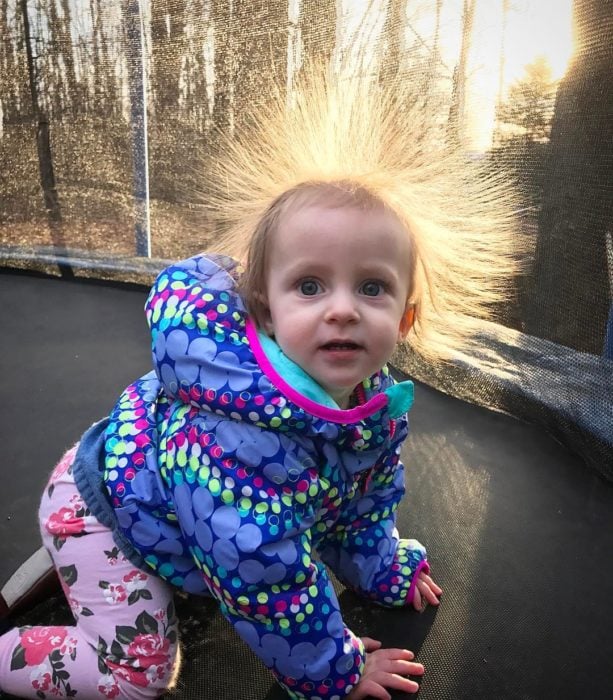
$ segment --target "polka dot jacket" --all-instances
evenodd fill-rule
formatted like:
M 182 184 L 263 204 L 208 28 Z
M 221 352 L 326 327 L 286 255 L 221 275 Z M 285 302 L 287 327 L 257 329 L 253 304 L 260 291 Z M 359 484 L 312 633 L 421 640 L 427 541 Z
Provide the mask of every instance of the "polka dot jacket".
M 325 564 L 351 589 L 385 606 L 402 606 L 411 602 L 417 572 L 428 569 L 425 550 L 417 541 L 398 539 L 394 514 L 405 489 L 399 451 L 408 431 L 406 413 L 412 401 L 412 382 L 395 383 L 386 368 L 356 387 L 355 407 L 345 410 L 321 403 L 290 385 L 266 355 L 236 288 L 236 262 L 228 258 L 197 256 L 163 270 L 153 287 L 145 307 L 152 334 L 153 371 L 127 388 L 114 409 L 105 432 L 105 483 L 122 533 L 158 575 L 187 592 L 213 595 L 238 633 L 273 672 L 292 698 L 332 699 L 345 697 L 360 679 L 365 657 L 362 641 L 345 626 Z

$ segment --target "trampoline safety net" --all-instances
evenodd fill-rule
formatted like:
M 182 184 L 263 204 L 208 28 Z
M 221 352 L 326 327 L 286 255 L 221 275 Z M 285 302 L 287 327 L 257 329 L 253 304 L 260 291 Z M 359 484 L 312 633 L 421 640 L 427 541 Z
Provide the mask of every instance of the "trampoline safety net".
M 613 351 L 612 281 L 613 275 L 613 126 L 612 53 L 613 9 L 611 0 L 565 0 L 558 2 L 401 1 L 279 0 L 262 1 L 168 0 L 137 1 L 7 0 L 0 7 L 0 253 L 6 265 L 48 264 L 61 273 L 125 276 L 160 268 L 153 260 L 184 258 L 214 241 L 217 224 L 192 197 L 206 198 L 206 155 L 214 153 L 220 138 L 239 134 L 250 106 L 266 100 L 271 74 L 289 93 L 308 61 L 351 62 L 384 78 L 392 71 L 400 73 L 426 101 L 433 123 L 441 124 L 442 139 L 452 133 L 471 157 L 488 160 L 493 171 L 512 179 L 521 195 L 519 216 L 531 247 L 525 271 L 516 281 L 516 303 L 501 315 L 501 323 L 518 332 L 501 338 L 495 325 L 483 335 L 483 347 L 496 352 L 455 366 L 431 367 L 404 353 L 397 360 L 403 369 L 444 391 L 540 424 L 607 478 L 612 476 L 613 412 L 611 400 Z
M 606 480 L 613 480 L 613 26 L 613 0 L 309 0 L 1 0 L 0 7 L 0 259 L 2 266 L 43 270 L 51 274 L 149 282 L 167 260 L 184 258 L 214 243 L 219 224 L 207 208 L 207 164 L 223 139 L 240 138 L 252 107 L 266 101 L 273 89 L 284 88 L 289 109 L 296 83 L 310 62 L 353 66 L 384 80 L 400 75 L 426 105 L 442 140 L 453 139 L 471 160 L 481 160 L 493 174 L 509 180 L 518 193 L 517 218 L 529 248 L 521 275 L 513 280 L 514 302 L 483 328 L 473 356 L 442 364 L 425 363 L 404 347 L 394 357 L 397 368 L 443 392 L 541 426 Z

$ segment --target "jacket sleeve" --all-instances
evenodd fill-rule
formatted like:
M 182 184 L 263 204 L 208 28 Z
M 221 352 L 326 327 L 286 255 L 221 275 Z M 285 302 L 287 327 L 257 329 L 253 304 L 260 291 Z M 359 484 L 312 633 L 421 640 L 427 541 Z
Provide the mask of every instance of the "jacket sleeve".
M 282 471 L 292 458 L 297 469 L 306 462 L 302 455 L 286 455 L 282 462 L 276 454 L 278 438 L 249 424 L 221 420 L 215 425 L 215 417 L 207 419 L 208 429 L 192 433 L 192 439 L 208 446 L 196 479 L 178 480 L 174 487 L 174 500 L 181 527 L 211 592 L 220 603 L 221 611 L 242 638 L 273 673 L 278 681 L 294 699 L 338 700 L 347 695 L 359 680 L 363 669 L 365 654 L 363 644 L 344 624 L 335 592 L 323 565 L 312 558 L 311 529 L 316 519 L 310 502 L 317 497 L 319 478 L 316 467 L 303 468 L 297 478 L 283 480 Z
M 341 581 L 360 595 L 367 597 L 384 606 L 403 606 L 412 603 L 416 579 L 421 571 L 428 573 L 429 569 L 425 548 L 415 539 L 401 539 L 396 528 L 396 510 L 404 494 L 404 467 L 400 459 L 400 450 L 407 433 L 406 419 L 399 421 L 386 456 L 370 470 L 360 473 L 356 481 L 354 497 L 335 526 L 320 546 L 321 558 L 334 572 Z

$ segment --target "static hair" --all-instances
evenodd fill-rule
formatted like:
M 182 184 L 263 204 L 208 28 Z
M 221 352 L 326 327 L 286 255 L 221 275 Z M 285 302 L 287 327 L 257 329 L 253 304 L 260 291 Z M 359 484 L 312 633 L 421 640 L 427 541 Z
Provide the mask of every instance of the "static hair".
M 267 245 L 286 208 L 304 206 L 314 197 L 348 206 L 383 206 L 396 216 L 411 238 L 414 259 L 408 272 L 416 320 L 406 340 L 413 349 L 429 360 L 449 359 L 466 353 L 483 320 L 491 320 L 501 304 L 508 302 L 518 269 L 518 255 L 524 249 L 515 225 L 513 193 L 474 159 L 449 146 L 442 131 L 420 101 L 415 99 L 406 80 L 394 79 L 381 83 L 368 77 L 313 70 L 304 74 L 289 97 L 280 90 L 247 121 L 254 126 L 224 141 L 208 173 L 213 186 L 207 193 L 207 205 L 223 228 L 213 247 L 248 260 L 243 287 L 248 292 L 247 306 L 259 317 L 265 306 L 265 274 L 267 262 Z

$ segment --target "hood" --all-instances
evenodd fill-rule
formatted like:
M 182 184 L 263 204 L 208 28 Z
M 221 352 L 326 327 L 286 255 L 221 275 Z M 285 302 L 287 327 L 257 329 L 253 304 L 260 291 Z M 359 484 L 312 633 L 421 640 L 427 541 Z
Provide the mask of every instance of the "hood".
M 413 382 L 395 383 L 386 367 L 367 379 L 357 389 L 361 405 L 344 410 L 316 400 L 319 391 L 299 390 L 287 382 L 275 358 L 265 351 L 254 323 L 248 316 L 237 289 L 238 263 L 229 257 L 199 255 L 171 266 L 159 275 L 149 295 L 145 309 L 151 331 L 153 365 L 165 395 L 202 411 L 291 435 L 312 437 L 317 434 L 358 451 L 380 449 L 389 439 L 394 419 L 403 416 L 413 403 Z M 309 378 L 320 392 L 324 391 Z

